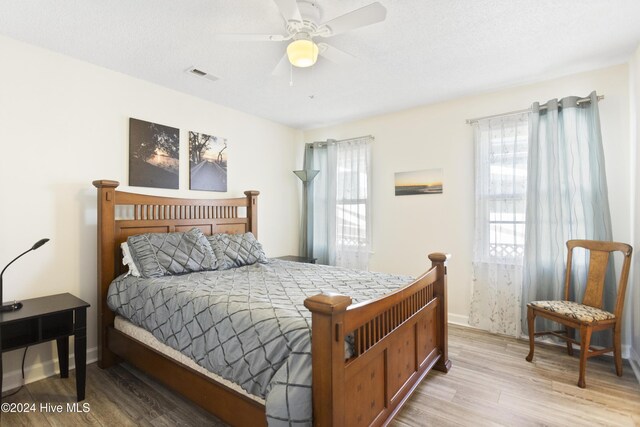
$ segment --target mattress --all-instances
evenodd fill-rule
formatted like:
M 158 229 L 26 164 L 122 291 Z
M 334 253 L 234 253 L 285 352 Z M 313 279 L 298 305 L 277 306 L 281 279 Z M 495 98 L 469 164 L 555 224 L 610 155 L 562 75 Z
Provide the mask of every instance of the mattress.
M 133 324 L 147 330 L 158 340 L 189 358 L 202 367 L 238 385 L 247 392 L 264 400 L 268 424 L 272 426 L 304 426 L 312 424 L 311 374 L 311 314 L 303 305 L 305 299 L 322 292 L 333 292 L 348 295 L 357 303 L 381 296 L 412 281 L 411 277 L 359 271 L 319 265 L 273 260 L 266 264 L 257 264 L 220 271 L 197 272 L 184 275 L 143 279 L 130 276 L 115 278 L 109 289 L 107 301 L 110 308 Z
M 264 405 L 265 403 L 264 399 L 246 392 L 238 385 L 215 374 L 194 362 L 193 360 L 176 350 L 161 342 L 157 339 L 149 332 L 144 329 L 133 324 L 120 316 L 115 316 L 114 328 L 130 337 L 135 339 L 143 343 L 166 356 L 218 382 L 251 399 Z

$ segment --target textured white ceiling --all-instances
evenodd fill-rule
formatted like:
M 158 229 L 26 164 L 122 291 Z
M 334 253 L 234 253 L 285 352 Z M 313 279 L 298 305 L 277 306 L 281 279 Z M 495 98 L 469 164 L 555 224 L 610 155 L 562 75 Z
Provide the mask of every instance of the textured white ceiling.
M 308 129 L 434 102 L 602 67 L 626 61 L 640 42 L 640 0 L 379 0 L 388 9 L 386 21 L 327 39 L 334 46 L 356 56 L 358 60 L 348 65 L 338 65 L 321 58 L 313 68 L 293 70 L 294 87 L 289 86 L 289 77 L 272 77 L 271 72 L 284 53 L 287 42 L 237 42 L 213 40 L 216 33 L 245 33 L 284 34 L 283 21 L 275 4 L 270 0 L 0 0 L 0 34 L 37 45 L 246 112 L 297 128 Z M 374 0 L 316 0 L 323 13 L 324 21 L 368 4 Z M 200 79 L 184 71 L 193 65 L 221 78 L 216 82 Z

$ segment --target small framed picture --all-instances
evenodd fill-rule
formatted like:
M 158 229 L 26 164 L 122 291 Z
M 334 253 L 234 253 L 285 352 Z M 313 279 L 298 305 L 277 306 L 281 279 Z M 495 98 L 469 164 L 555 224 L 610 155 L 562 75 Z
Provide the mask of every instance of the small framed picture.
M 401 172 L 395 173 L 395 196 L 412 195 L 437 194 L 443 194 L 443 169 L 428 169 L 419 171 Z

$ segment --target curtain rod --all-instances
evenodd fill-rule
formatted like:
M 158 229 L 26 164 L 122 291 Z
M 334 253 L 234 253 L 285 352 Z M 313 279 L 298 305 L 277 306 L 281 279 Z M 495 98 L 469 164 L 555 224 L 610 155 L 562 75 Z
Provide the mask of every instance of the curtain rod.
M 313 148 L 313 144 L 318 144 L 315 146 L 321 147 L 325 146 L 330 143 L 341 143 L 350 141 L 358 139 L 369 138 L 370 138 L 375 141 L 375 138 L 371 135 L 363 135 L 365 136 L 361 136 L 353 138 L 349 138 L 341 140 L 335 140 L 329 139 L 326 141 L 321 141 L 313 143 L 307 143 L 307 145 L 311 145 L 311 148 Z
M 493 115 L 476 118 L 466 120 L 466 124 L 472 124 L 477 122 L 480 120 L 495 118 L 500 117 L 506 117 L 520 114 L 530 112 L 531 108 L 526 109 L 518 110 L 505 113 L 501 114 L 497 114 Z M 576 101 L 578 105 L 583 103 L 590 102 L 590 98 L 581 98 Z M 598 101 L 604 99 L 604 95 L 598 95 L 597 97 Z M 541 105 L 539 110 L 543 110 L 547 108 L 545 105 Z

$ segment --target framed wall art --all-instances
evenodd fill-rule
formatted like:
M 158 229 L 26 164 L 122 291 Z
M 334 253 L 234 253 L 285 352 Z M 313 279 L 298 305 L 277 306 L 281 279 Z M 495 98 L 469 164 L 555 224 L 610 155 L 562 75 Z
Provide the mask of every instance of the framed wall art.
M 179 189 L 179 129 L 141 120 L 130 118 L 129 129 L 129 185 L 134 186 L 174 189 Z
M 438 194 L 443 194 L 443 169 L 428 169 L 417 171 L 401 172 L 395 173 L 395 196 L 411 195 Z
M 197 190 L 227 192 L 227 166 L 228 160 L 227 153 L 227 139 L 225 138 L 189 131 L 189 138 L 190 190 Z

